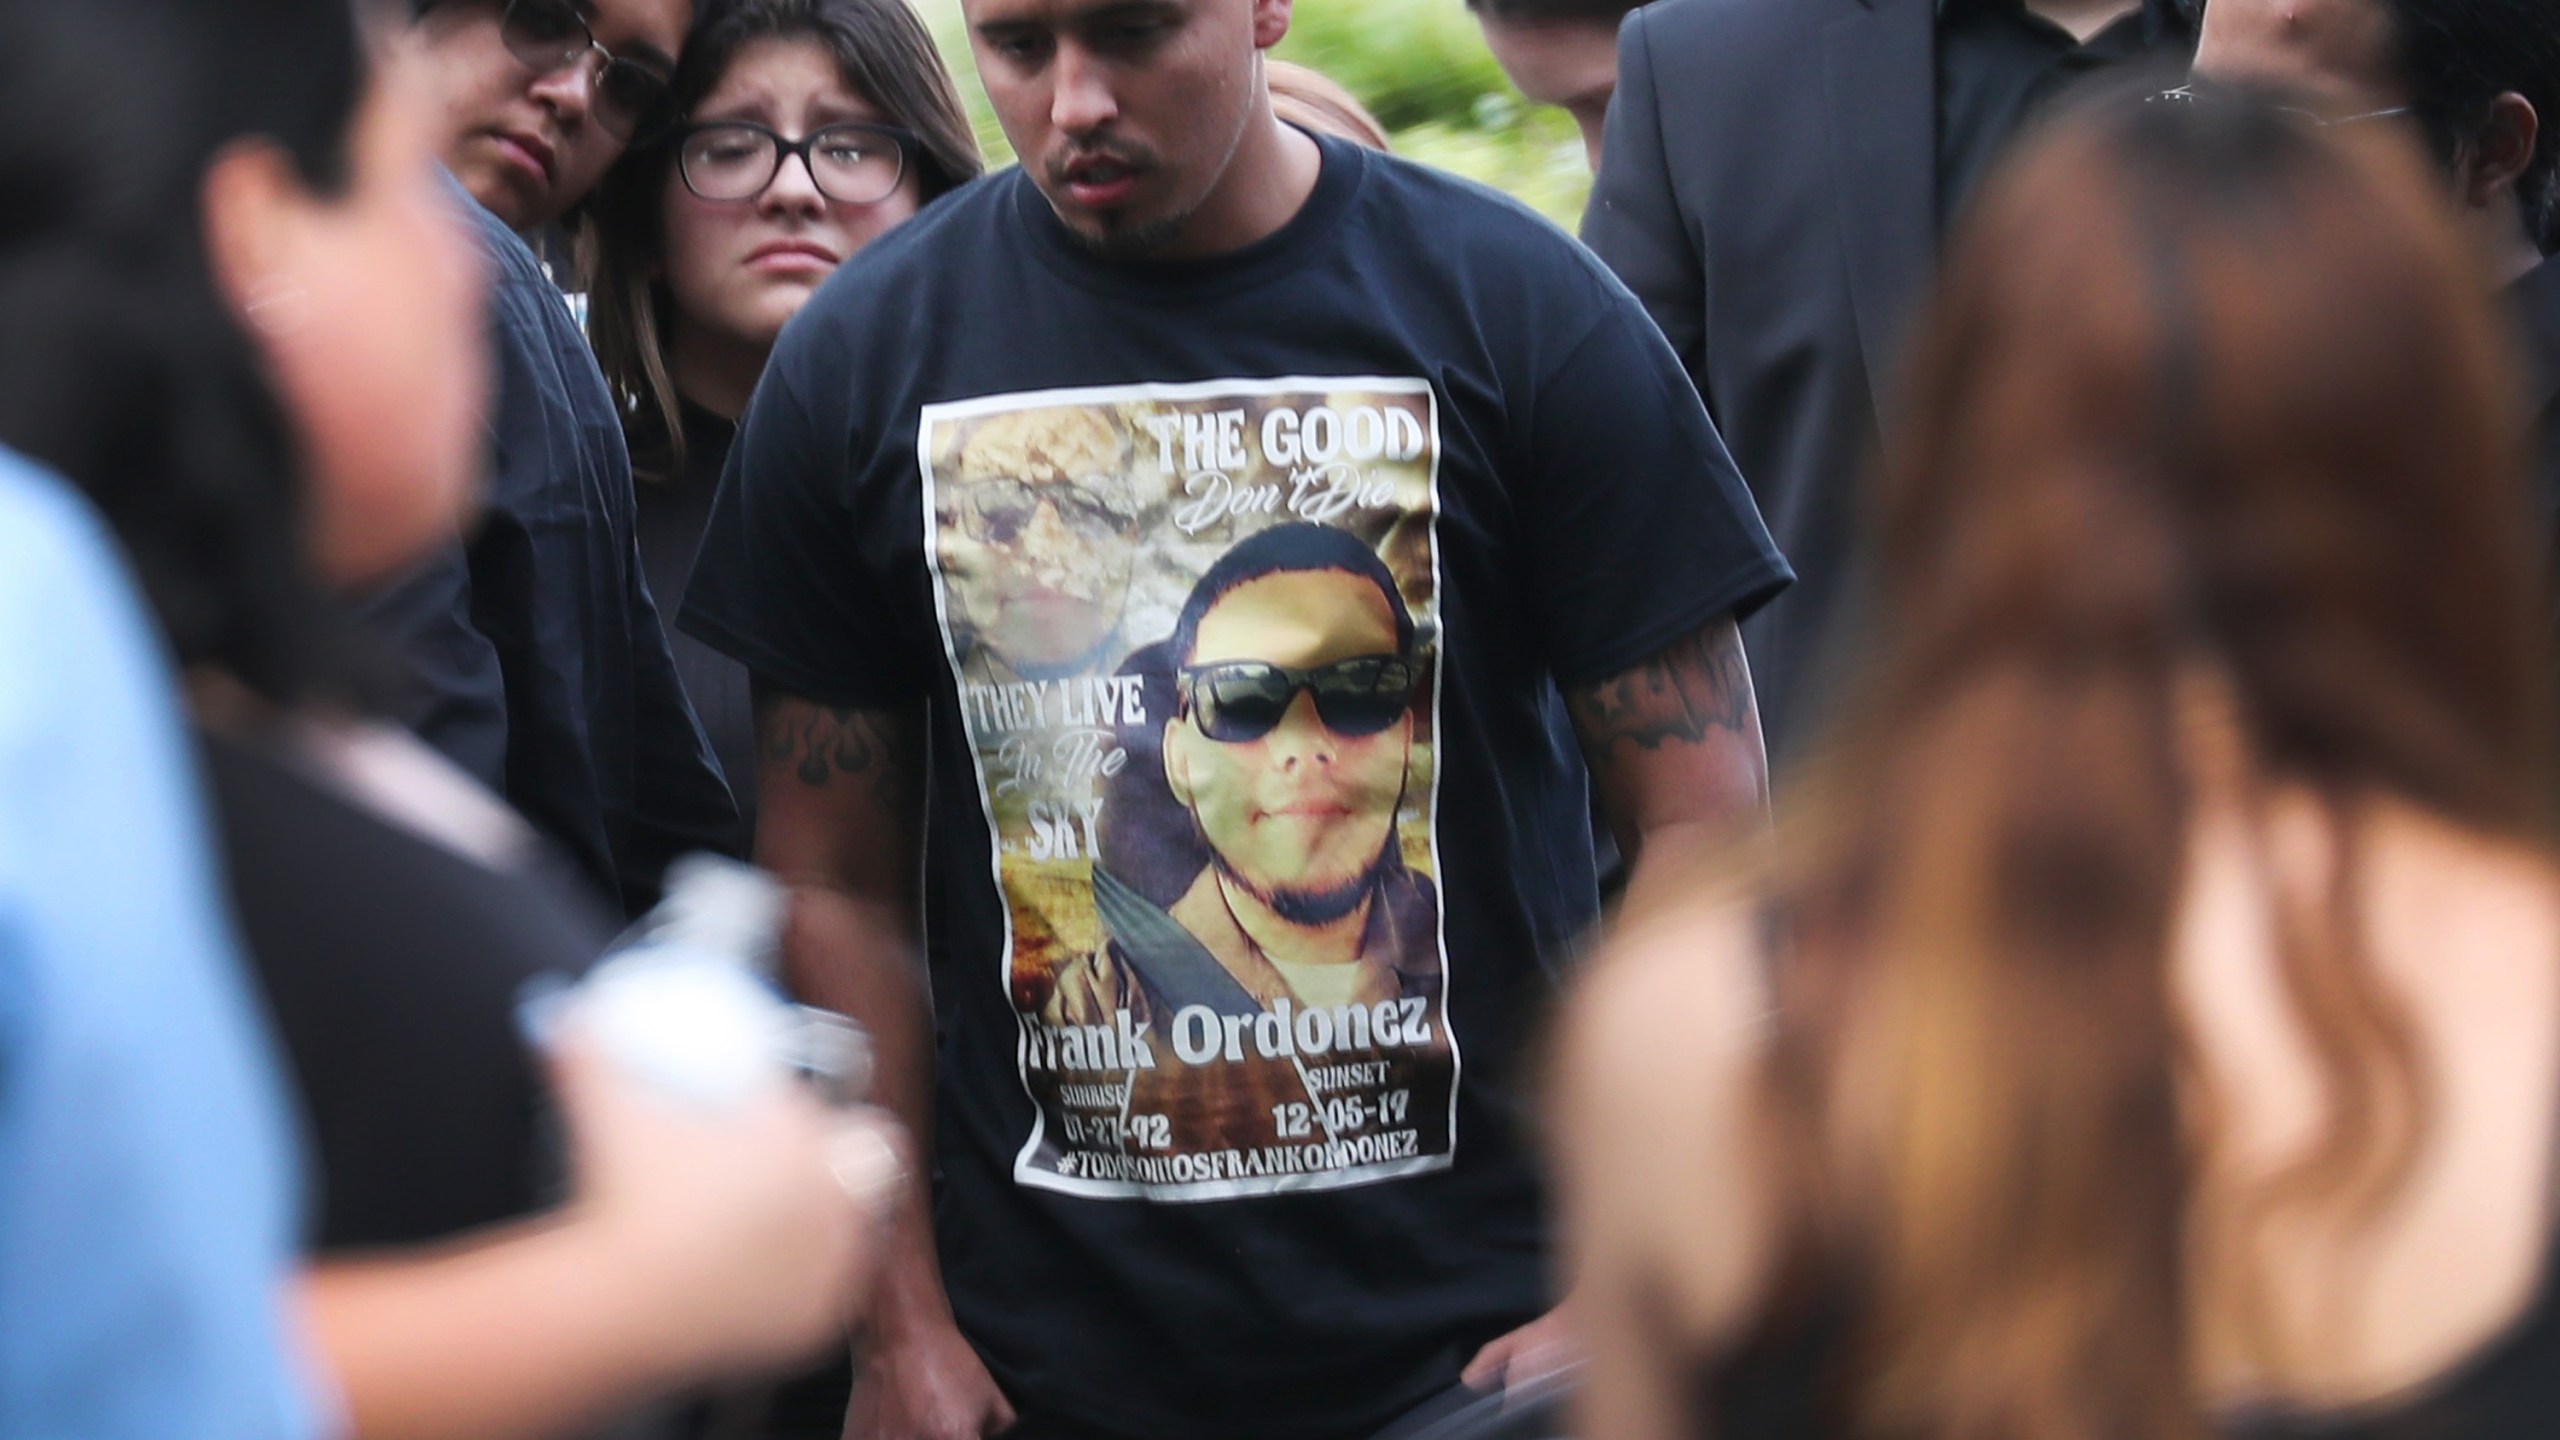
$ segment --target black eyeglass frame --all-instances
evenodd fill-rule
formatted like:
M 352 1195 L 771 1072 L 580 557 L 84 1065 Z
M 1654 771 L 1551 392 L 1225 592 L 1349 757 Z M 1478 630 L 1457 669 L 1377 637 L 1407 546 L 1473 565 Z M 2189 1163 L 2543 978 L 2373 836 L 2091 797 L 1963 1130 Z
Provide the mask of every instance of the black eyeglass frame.
M 500 16 L 500 37 L 514 60 L 535 76 L 549 75 L 585 61 L 589 55 L 602 56 L 603 64 L 595 79 L 593 115 L 606 131 L 626 142 L 634 138 L 668 98 L 672 78 L 643 62 L 615 55 L 594 38 L 591 28 L 572 0 L 505 0 Z M 574 32 L 562 26 L 556 39 L 539 32 L 550 27 L 528 18 L 540 10 L 575 27 Z
M 921 140 L 912 130 L 879 122 L 847 121 L 824 125 L 795 141 L 754 120 L 726 120 L 689 124 L 679 128 L 672 137 L 678 176 L 690 194 L 713 203 L 743 203 L 763 195 L 779 176 L 786 161 L 798 156 L 818 191 L 835 204 L 873 205 L 895 193 L 907 174 L 912 158 L 921 150 Z M 771 164 L 761 181 L 741 195 L 706 194 L 691 174 L 689 148 L 696 136 L 717 131 L 748 131 L 762 136 L 770 146 Z M 887 185 L 877 194 L 860 198 L 840 196 L 830 191 L 811 155 L 822 137 L 847 130 L 889 139 L 898 163 Z

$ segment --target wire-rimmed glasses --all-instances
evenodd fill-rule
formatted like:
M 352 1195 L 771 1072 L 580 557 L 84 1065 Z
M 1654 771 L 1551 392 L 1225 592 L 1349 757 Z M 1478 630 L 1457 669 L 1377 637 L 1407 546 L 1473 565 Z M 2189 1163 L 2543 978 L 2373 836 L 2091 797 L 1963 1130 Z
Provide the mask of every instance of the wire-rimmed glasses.
M 627 142 L 663 101 L 668 93 L 668 77 L 645 63 L 614 55 L 597 42 L 572 0 L 508 0 L 501 17 L 501 40 L 515 60 L 535 75 L 548 75 L 601 56 L 592 113 L 603 129 Z
M 2269 102 L 2267 108 L 2305 120 L 2317 126 L 2328 127 L 2414 114 L 2414 106 L 2401 105 L 2336 116 L 2326 115 L 2297 104 Z M 2194 103 L 2224 92 L 2210 88 L 2200 90 L 2195 83 L 2190 82 L 2163 90 L 2146 97 L 2148 102 L 2182 104 Z

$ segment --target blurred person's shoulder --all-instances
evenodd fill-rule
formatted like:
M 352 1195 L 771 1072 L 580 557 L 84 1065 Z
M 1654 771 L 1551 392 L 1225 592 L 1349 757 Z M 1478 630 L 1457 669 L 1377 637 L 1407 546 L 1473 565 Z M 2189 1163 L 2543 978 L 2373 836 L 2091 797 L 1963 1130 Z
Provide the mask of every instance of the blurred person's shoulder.
M 1754 894 L 1736 885 L 1689 891 L 1669 901 L 1627 910 L 1620 916 L 1609 941 L 1579 974 L 1565 1043 L 1587 1056 L 1639 1057 L 1638 1070 L 1657 1079 L 1662 1067 L 1678 1067 L 1688 1079 L 1702 1080 L 1757 1063 L 1774 1010 L 1767 976 L 1772 951 L 1766 908 Z
M 0 545 L 32 553 L 46 536 L 67 527 L 86 528 L 89 524 L 86 507 L 74 496 L 65 482 L 13 451 L 0 447 Z M 9 578 L 15 571 L 0 568 L 0 579 Z
M 1553 1049 L 1550 1122 L 1581 1247 L 1627 1282 L 1647 1289 L 1685 1343 L 1705 1345 L 1727 1335 L 1766 1285 L 1776 1228 L 1773 1134 L 1761 1079 L 1775 1030 L 1766 908 L 1738 887 L 1721 887 L 1623 917 L 1608 945 L 1585 966 L 1563 1013 Z
M 40 623 L 47 614 L 57 614 L 67 589 L 77 594 L 122 586 L 121 562 L 103 522 L 70 484 L 12 451 L 0 447 L 0 617 Z
M 70 719 L 65 709 L 74 687 L 62 673 L 66 634 L 143 634 L 145 624 L 135 615 L 119 552 L 104 521 L 71 484 L 12 451 L 0 447 L 0 746 L 43 742 Z M 87 655 L 80 662 L 93 665 L 102 657 Z

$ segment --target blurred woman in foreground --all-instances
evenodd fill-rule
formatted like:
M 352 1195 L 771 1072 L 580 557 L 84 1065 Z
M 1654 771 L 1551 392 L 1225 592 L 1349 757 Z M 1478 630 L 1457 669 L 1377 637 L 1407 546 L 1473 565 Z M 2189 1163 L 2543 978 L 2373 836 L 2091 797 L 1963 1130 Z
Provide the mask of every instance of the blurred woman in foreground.
M 2377 126 L 2324 131 L 2274 110 L 2232 100 L 2094 110 L 2058 122 L 1979 202 L 1956 247 L 1881 477 L 1877 613 L 1895 618 L 1764 882 L 1632 920 L 1566 1027 L 1559 1125 L 1594 1358 L 1587 1421 L 1598 1440 L 1693 1434 L 2064 1440 L 2547 1433 L 2560 1409 L 2560 1295 L 2547 1277 L 2560 1097 L 2560 885 L 2545 838 L 2552 719 L 2536 549 L 2496 323 L 2413 147 Z
M 235 909 L 297 1079 L 318 1163 L 304 1309 L 353 1431 L 362 1436 L 499 1440 L 591 1426 L 660 1391 L 806 1354 L 839 1332 L 858 1289 L 889 1164 L 808 1097 L 776 1082 L 727 1111 L 690 1111 L 643 1086 L 573 1033 L 545 1071 L 520 1038 L 515 1007 L 529 976 L 583 969 L 611 929 L 545 873 L 524 823 L 405 734 L 364 719 L 350 646 L 329 593 L 382 578 L 451 536 L 470 500 L 485 379 L 474 251 L 432 147 L 431 105 L 399 64 L 371 65 L 349 0 L 85 0 L 78 6 L 0 6 L 0 194 L 0 437 L 59 468 L 93 496 L 125 545 L 186 676 L 218 813 Z M 566 1154 L 543 1112 L 555 1100 L 567 1122 Z M 128 1363 L 154 1363 L 140 1334 Z

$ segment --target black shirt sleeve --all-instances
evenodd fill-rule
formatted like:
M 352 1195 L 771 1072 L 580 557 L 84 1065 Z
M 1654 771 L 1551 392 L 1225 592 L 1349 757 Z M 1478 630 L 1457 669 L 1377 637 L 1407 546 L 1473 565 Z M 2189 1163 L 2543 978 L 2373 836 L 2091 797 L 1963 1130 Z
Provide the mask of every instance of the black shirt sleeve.
M 1775 548 L 1742 479 L 1677 361 L 1640 310 L 1613 286 L 1608 312 L 1563 357 L 1532 396 L 1524 429 L 1526 480 L 1520 500 L 1545 653 L 1559 684 L 1570 688 L 1618 674 L 1714 618 L 1746 616 L 1790 583 L 1794 575 Z
M 468 545 L 458 544 L 371 614 L 379 632 L 411 660 L 428 696 L 405 715 L 425 738 L 495 789 L 567 853 L 600 894 L 637 911 L 654 901 L 667 860 L 688 849 L 737 850 L 736 810 L 684 695 L 642 575 L 631 474 L 614 403 L 582 334 L 531 251 L 492 215 L 475 209 L 495 275 L 488 310 L 496 387 L 483 509 Z
M 508 738 L 506 686 L 500 656 L 494 643 L 472 621 L 473 586 L 466 549 L 456 540 L 390 586 L 358 602 L 359 624 L 397 650 L 406 668 L 406 682 L 392 707 L 395 719 L 492 792 L 504 792 Z
M 871 558 L 890 537 L 865 534 L 852 509 L 853 468 L 869 460 L 908 476 L 901 494 L 915 493 L 912 456 L 867 456 L 865 439 L 847 419 L 817 417 L 800 397 L 788 336 L 761 382 L 738 432 L 678 619 L 683 630 L 742 662 L 762 683 L 827 704 L 866 708 L 904 703 L 922 692 L 922 670 L 897 642 L 894 615 Z M 919 510 L 910 541 L 922 534 Z

